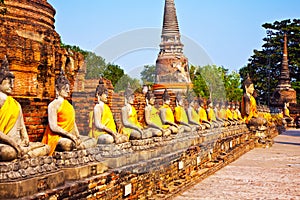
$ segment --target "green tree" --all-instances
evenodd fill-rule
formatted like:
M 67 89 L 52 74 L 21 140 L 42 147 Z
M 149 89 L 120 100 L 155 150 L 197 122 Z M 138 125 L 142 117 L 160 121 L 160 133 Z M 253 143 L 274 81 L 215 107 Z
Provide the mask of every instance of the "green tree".
M 129 83 L 132 89 L 136 90 L 141 88 L 141 85 L 139 80 L 137 79 L 133 79 L 126 74 L 125 73 L 122 77 L 121 76 L 119 80 L 116 84 L 114 89 L 115 91 L 116 92 L 125 91 L 128 85 L 128 83 Z
M 269 31 L 270 35 L 263 38 L 264 43 L 261 50 L 254 50 L 254 55 L 252 55 L 247 66 L 240 69 L 240 74 L 244 81 L 248 73 L 249 74 L 255 86 L 256 90 L 258 94 L 258 101 L 265 103 L 268 103 L 268 100 L 274 91 L 278 83 L 282 61 L 283 55 L 283 44 L 284 42 L 283 37 L 286 32 L 288 39 L 288 54 L 290 74 L 292 85 L 297 92 L 297 98 L 299 103 L 300 97 L 300 88 L 296 86 L 299 85 L 300 77 L 300 56 L 299 58 L 300 50 L 300 19 L 294 19 L 292 20 L 289 19 L 281 21 L 276 21 L 273 23 L 266 23 L 261 26 Z
M 114 64 L 108 63 L 105 68 L 102 75 L 103 77 L 108 79 L 112 81 L 113 86 L 117 86 L 116 85 L 125 74 L 124 75 L 124 70 L 120 68 L 120 66 Z
M 242 91 L 240 88 L 240 75 L 235 72 L 228 73 L 228 69 L 214 65 L 207 65 L 202 67 L 190 66 L 190 76 L 194 86 L 193 89 L 195 94 L 202 97 L 207 98 L 219 100 L 224 100 L 233 101 L 240 100 L 242 95 Z
M 145 65 L 143 71 L 141 73 L 141 78 L 144 83 L 153 83 L 155 82 L 156 66 L 154 65 Z
M 85 78 L 88 79 L 96 79 L 103 75 L 106 68 L 106 64 L 104 59 L 101 57 L 96 55 L 95 53 L 91 52 L 87 52 L 85 57 L 86 67 L 86 73 Z

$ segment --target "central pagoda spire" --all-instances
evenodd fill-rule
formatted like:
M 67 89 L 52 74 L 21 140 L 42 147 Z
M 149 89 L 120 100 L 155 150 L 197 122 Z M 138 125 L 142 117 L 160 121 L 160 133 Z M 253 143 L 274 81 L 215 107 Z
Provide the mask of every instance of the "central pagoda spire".
M 180 39 L 181 38 L 179 28 L 176 11 L 174 0 L 165 0 L 165 3 L 163 19 L 162 35 L 161 36 L 160 51 L 157 58 L 156 63 L 156 78 L 155 83 L 153 87 L 156 90 L 163 90 L 166 88 L 175 91 L 185 91 L 187 87 L 191 88 L 192 85 L 189 74 L 188 60 L 183 54 L 183 45 Z
M 175 5 L 174 0 L 166 0 L 165 2 L 164 15 L 163 26 L 161 39 L 160 50 L 161 53 L 170 54 L 182 55 L 183 53 L 183 45 L 180 40 L 180 35 L 178 22 L 177 18 Z

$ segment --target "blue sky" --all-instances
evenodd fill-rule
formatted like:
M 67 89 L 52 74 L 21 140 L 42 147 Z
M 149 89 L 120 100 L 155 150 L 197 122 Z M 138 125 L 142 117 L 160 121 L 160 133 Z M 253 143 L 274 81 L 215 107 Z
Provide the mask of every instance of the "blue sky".
M 61 36 L 64 43 L 79 46 L 83 49 L 93 51 L 104 54 L 115 54 L 110 58 L 103 56 L 106 60 L 120 65 L 128 73 L 145 64 L 154 64 L 158 53 L 160 37 L 160 30 L 162 26 L 163 16 L 164 0 L 91 0 L 87 1 L 79 0 L 47 0 L 56 9 L 55 24 L 56 30 Z M 292 19 L 300 17 L 300 1 L 290 0 L 251 0 L 246 1 L 238 0 L 175 0 L 181 35 L 185 40 L 184 54 L 189 58 L 191 64 L 202 65 L 206 63 L 211 64 L 215 64 L 233 70 L 237 70 L 246 65 L 254 49 L 261 49 L 263 36 L 265 37 L 265 30 L 260 26 L 264 23 L 269 22 L 280 21 L 284 19 Z M 150 30 L 148 34 L 144 34 L 148 27 Z M 138 42 L 139 44 L 131 46 L 132 43 Z M 127 34 L 130 38 L 121 37 Z M 152 44 L 145 44 L 141 41 L 148 42 Z M 118 49 L 124 52 L 116 53 Z M 195 46 L 199 46 L 198 50 Z

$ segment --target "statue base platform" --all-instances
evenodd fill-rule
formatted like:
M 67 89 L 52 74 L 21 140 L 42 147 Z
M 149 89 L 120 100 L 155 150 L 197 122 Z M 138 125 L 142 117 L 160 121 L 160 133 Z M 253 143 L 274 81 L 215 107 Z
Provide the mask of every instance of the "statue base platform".
M 168 91 L 177 92 L 186 92 L 188 88 L 189 90 L 193 88 L 193 84 L 191 83 L 185 82 L 179 83 L 181 82 L 163 82 L 161 83 L 156 83 L 153 85 L 153 89 L 154 93 L 163 93 L 165 89 L 168 89 Z
M 37 177 L 30 178 L 22 180 L 16 181 L 6 182 L 0 183 L 0 199 L 14 199 L 23 197 L 35 194 L 39 192 L 44 191 L 49 189 L 53 189 L 64 184 L 65 180 L 64 172 L 62 171 L 57 171 L 49 174 L 41 175 Z
M 78 180 L 89 177 L 97 175 L 103 173 L 108 170 L 108 168 L 104 163 L 100 163 L 98 162 L 96 163 L 89 163 L 82 166 L 80 166 L 69 168 L 62 168 L 63 173 L 64 171 L 65 176 L 65 180 L 69 180 L 67 181 L 74 180 Z

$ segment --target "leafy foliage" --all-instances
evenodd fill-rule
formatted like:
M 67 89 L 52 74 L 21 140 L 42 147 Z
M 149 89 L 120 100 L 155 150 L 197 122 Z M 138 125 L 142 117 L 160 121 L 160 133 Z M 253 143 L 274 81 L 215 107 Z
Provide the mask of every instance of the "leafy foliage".
M 249 59 L 249 63 L 244 67 L 240 69 L 240 74 L 244 81 L 248 73 L 249 74 L 255 86 L 256 90 L 258 94 L 258 100 L 263 103 L 268 103 L 268 100 L 274 91 L 278 83 L 283 55 L 284 33 L 288 34 L 287 35 L 288 41 L 288 54 L 290 74 L 292 85 L 297 92 L 297 98 L 299 103 L 300 97 L 300 90 L 299 86 L 300 76 L 300 56 L 299 58 L 300 50 L 300 20 L 296 19 L 292 20 L 288 19 L 289 20 L 276 21 L 272 24 L 267 22 L 261 26 L 269 31 L 269 37 L 263 38 L 264 43 L 261 50 L 254 50 L 254 55 Z
M 150 82 L 150 84 L 155 82 L 155 74 L 156 66 L 154 65 L 145 65 L 143 71 L 141 73 L 141 78 L 143 82 L 149 84 Z
M 206 98 L 209 98 L 215 100 L 224 100 L 233 101 L 240 100 L 242 95 L 242 91 L 240 88 L 240 77 L 238 73 L 234 72 L 228 73 L 228 70 L 223 67 L 219 67 L 215 65 L 207 65 L 202 67 L 190 66 L 190 73 L 191 77 L 194 87 L 193 89 L 196 95 Z
M 100 56 L 97 55 L 93 52 L 82 50 L 80 47 L 76 46 L 68 45 L 61 43 L 61 47 L 70 50 L 77 52 L 78 52 L 84 55 L 86 66 L 86 73 L 85 78 L 88 79 L 97 79 L 101 77 L 103 77 L 110 80 L 115 88 L 116 91 L 120 91 L 127 87 L 128 82 L 130 82 L 133 86 L 137 88 L 141 88 L 139 81 L 140 80 L 130 78 L 127 74 L 125 74 L 123 68 L 122 70 L 120 66 L 110 63 L 106 63 L 104 59 Z

